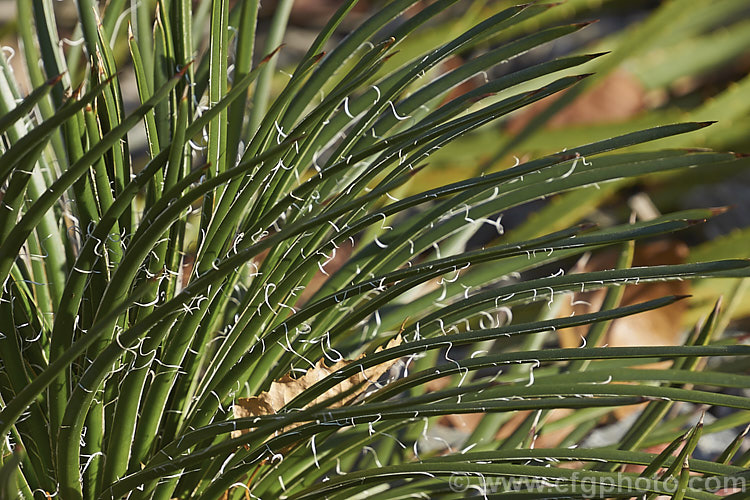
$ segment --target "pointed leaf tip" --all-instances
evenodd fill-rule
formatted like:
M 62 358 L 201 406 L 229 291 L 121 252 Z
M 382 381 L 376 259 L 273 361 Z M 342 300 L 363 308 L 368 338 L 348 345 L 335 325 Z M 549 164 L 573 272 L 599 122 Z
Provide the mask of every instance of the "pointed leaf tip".
M 185 70 L 193 65 L 195 61 L 195 59 L 192 59 L 185 63 L 185 64 L 181 70 L 181 72 L 185 71 Z
M 382 61 L 385 62 L 389 60 L 394 56 L 400 53 L 400 51 L 395 51 L 391 53 L 384 56 Z
M 718 313 L 721 310 L 723 302 L 723 296 L 720 295 L 717 299 L 713 309 L 712 312 L 714 315 Z
M 585 28 L 585 27 L 595 23 L 599 22 L 599 19 L 594 19 L 594 20 L 577 23 L 573 23 L 572 26 L 574 26 L 580 29 Z
M 266 63 L 278 53 L 286 44 L 282 43 L 262 59 L 259 64 L 263 64 Z
M 711 213 L 712 216 L 714 216 L 722 214 L 727 212 L 733 209 L 734 207 L 733 205 L 729 205 L 727 206 L 717 207 L 713 207 L 709 209 Z
M 688 219 L 687 218 L 686 223 L 691 226 L 700 224 L 706 222 L 707 219 L 703 218 L 705 219 Z
M 711 121 L 695 122 L 700 128 L 703 128 L 711 125 L 717 123 L 716 119 Z
M 70 98 L 73 99 L 77 99 L 83 92 L 84 87 L 86 83 L 86 82 L 85 78 L 76 88 L 71 91 Z
M 60 82 L 66 73 L 68 71 L 64 71 L 59 74 L 47 80 L 46 84 L 51 87 L 55 86 L 56 84 Z
M 429 163 L 425 163 L 416 167 L 413 167 L 408 173 L 409 176 L 413 176 L 420 172 L 429 165 Z

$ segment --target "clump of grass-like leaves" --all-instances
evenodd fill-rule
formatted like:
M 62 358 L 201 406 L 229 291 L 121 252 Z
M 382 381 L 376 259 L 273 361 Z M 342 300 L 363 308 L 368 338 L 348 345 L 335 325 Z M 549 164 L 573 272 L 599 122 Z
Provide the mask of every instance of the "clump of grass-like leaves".
M 713 215 L 711 210 L 693 210 L 606 228 L 581 225 L 520 242 L 503 233 L 502 212 L 524 203 L 583 186 L 699 165 L 747 165 L 748 158 L 707 151 L 616 152 L 622 148 L 697 130 L 710 123 L 675 123 L 602 140 L 426 191 L 418 188 L 431 153 L 456 138 L 574 84 L 586 76 L 561 76 L 530 91 L 514 92 L 513 88 L 583 64 L 600 54 L 561 57 L 497 77 L 464 94 L 450 92 L 462 82 L 528 50 L 581 29 L 583 25 L 558 26 L 500 44 L 493 42 L 502 31 L 549 8 L 546 4 L 502 9 L 397 69 L 388 69 L 389 56 L 457 2 L 437 1 L 399 18 L 414 0 L 393 0 L 335 44 L 331 38 L 356 1 L 345 1 L 271 100 L 276 56 L 292 1 L 279 0 L 265 50 L 254 46 L 258 1 L 203 0 L 109 1 L 103 10 L 93 0 L 77 0 L 82 44 L 61 49 L 52 1 L 18 1 L 18 32 L 31 90 L 26 96 L 5 59 L 0 74 L 0 181 L 3 187 L 0 215 L 0 307 L 2 496 L 29 498 L 339 498 L 461 497 L 465 486 L 518 495 L 490 481 L 500 477 L 548 480 L 525 498 L 582 498 L 669 493 L 681 498 L 712 499 L 712 480 L 744 472 L 750 457 L 734 458 L 740 439 L 713 462 L 690 458 L 703 427 L 681 440 L 680 419 L 667 411 L 678 401 L 750 410 L 750 398 L 719 393 L 715 388 L 748 386 L 748 376 L 698 370 L 702 357 L 748 356 L 750 349 L 731 339 L 715 342 L 718 307 L 684 346 L 600 348 L 606 321 L 674 303 L 675 296 L 620 307 L 620 284 L 710 276 L 748 276 L 749 264 L 739 260 L 631 268 L 632 241 L 679 231 Z M 601 311 L 559 319 L 547 314 L 507 322 L 518 305 L 568 299 L 568 293 L 610 286 Z M 648 402 L 616 447 L 573 448 L 611 409 Z M 617 269 L 575 274 L 549 273 L 547 265 L 613 244 L 623 250 Z M 433 427 L 441 415 L 485 413 L 460 449 L 438 446 Z M 533 449 L 554 408 L 573 409 L 566 421 L 579 425 L 556 448 Z M 588 345 L 577 349 L 542 348 L 540 334 L 589 324 Z M 134 73 L 140 105 L 126 112 L 120 70 Z M 467 250 L 467 241 L 482 227 L 496 234 L 487 247 Z M 530 412 L 503 440 L 493 438 L 512 414 Z M 132 132 L 146 129 L 146 161 L 139 163 Z M 678 455 L 640 453 L 642 446 L 671 442 Z M 627 464 L 646 465 L 647 484 L 619 471 Z M 439 74 L 439 64 L 458 53 L 471 55 L 457 68 Z M 671 369 L 637 370 L 646 361 L 671 360 Z M 721 421 L 724 429 L 750 420 L 740 411 Z M 616 485 L 593 494 L 584 485 Z M 117 22 L 129 15 L 131 35 Z M 566 460 L 579 462 L 578 469 L 557 466 Z

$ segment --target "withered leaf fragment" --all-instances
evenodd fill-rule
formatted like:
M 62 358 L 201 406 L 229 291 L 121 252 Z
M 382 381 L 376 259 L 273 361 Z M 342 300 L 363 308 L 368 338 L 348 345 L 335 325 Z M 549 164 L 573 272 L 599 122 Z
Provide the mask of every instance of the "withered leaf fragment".
M 300 377 L 292 378 L 289 373 L 276 381 L 272 382 L 269 390 L 253 397 L 245 398 L 238 398 L 233 405 L 233 413 L 235 418 L 239 418 L 270 415 L 275 414 L 300 394 L 321 380 L 340 369 L 363 358 L 364 354 L 354 361 L 344 360 L 338 362 L 329 367 L 325 365 L 323 357 L 317 363 Z M 329 389 L 314 400 L 307 406 L 312 406 L 348 391 L 353 390 L 349 395 L 332 403 L 329 407 L 334 408 L 341 407 L 354 401 L 393 366 L 396 361 L 391 360 L 360 371 Z M 403 338 L 399 335 L 386 344 L 385 349 L 393 348 L 401 344 Z M 250 431 L 248 429 L 232 431 L 231 437 L 235 438 Z M 374 352 L 382 351 L 382 346 Z

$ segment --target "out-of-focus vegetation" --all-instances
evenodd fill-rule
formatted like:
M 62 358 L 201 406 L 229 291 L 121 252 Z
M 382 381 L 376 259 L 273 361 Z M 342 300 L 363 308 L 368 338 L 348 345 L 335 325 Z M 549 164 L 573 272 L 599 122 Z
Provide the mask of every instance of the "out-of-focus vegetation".
M 678 0 L 664 1 L 570 0 L 538 16 L 521 22 L 492 42 L 523 36 L 559 22 L 596 22 L 570 37 L 551 42 L 494 68 L 491 75 L 478 75 L 456 92 L 468 91 L 484 82 L 484 76 L 498 76 L 526 67 L 547 57 L 592 52 L 610 52 L 582 66 L 594 74 L 574 88 L 514 114 L 500 122 L 460 138 L 430 159 L 442 169 L 422 176 L 414 185 L 436 185 L 472 173 L 499 171 L 521 160 L 632 130 L 681 120 L 718 121 L 715 125 L 690 135 L 687 141 L 671 137 L 658 142 L 661 147 L 689 147 L 750 153 L 750 5 L 744 0 Z M 535 236 L 585 220 L 617 220 L 633 209 L 641 219 L 677 209 L 711 206 L 731 208 L 725 214 L 676 243 L 672 258 L 696 261 L 709 255 L 750 259 L 750 172 L 710 166 L 680 172 L 632 178 L 602 186 L 593 186 L 551 198 L 546 206 L 535 205 L 531 211 L 520 211 L 516 238 Z M 441 37 L 513 3 L 478 1 L 463 12 L 413 38 L 390 63 L 395 67 Z M 703 306 L 718 294 L 732 296 L 745 288 L 726 281 L 696 281 L 693 304 Z M 750 315 L 750 295 L 737 297 L 736 318 Z M 471 55 L 467 53 L 433 71 L 432 78 Z M 528 89 L 551 78 L 543 77 L 520 86 Z M 690 311 L 684 318 L 687 325 L 697 318 Z

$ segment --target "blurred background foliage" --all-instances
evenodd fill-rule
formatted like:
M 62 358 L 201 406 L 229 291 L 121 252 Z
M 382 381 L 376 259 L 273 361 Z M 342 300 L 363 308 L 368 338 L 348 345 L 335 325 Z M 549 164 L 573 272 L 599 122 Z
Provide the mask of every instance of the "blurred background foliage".
M 664 139 L 655 146 L 706 148 L 743 154 L 750 151 L 750 5 L 746 0 L 678 0 L 666 1 L 568 0 L 543 14 L 524 21 L 488 44 L 519 38 L 560 23 L 597 21 L 569 37 L 564 37 L 497 66 L 493 75 L 479 75 L 464 83 L 456 92 L 467 92 L 484 83 L 485 76 L 495 78 L 551 58 L 593 52 L 610 52 L 582 68 L 595 74 L 561 96 L 553 96 L 502 121 L 464 136 L 434 155 L 430 162 L 437 167 L 414 179 L 412 186 L 435 186 L 477 173 L 499 171 L 516 163 L 577 144 L 591 142 L 641 128 L 687 120 L 719 122 L 685 138 Z M 578 190 L 504 214 L 505 238 L 517 239 L 538 236 L 585 220 L 606 224 L 627 218 L 629 209 L 640 219 L 648 219 L 669 211 L 706 206 L 729 207 L 725 213 L 676 241 L 641 246 L 636 264 L 663 264 L 714 258 L 750 258 L 750 173 L 697 167 L 690 172 L 644 177 Z M 437 42 L 516 2 L 481 0 L 445 15 L 443 24 L 436 24 L 409 39 L 382 72 L 394 69 Z M 750 315 L 750 300 L 743 300 L 745 285 L 719 280 L 705 280 L 689 285 L 666 285 L 652 293 L 693 293 L 692 307 L 669 322 L 685 326 L 693 324 L 715 295 L 724 295 L 734 306 L 734 317 L 738 320 Z M 549 76 L 506 91 L 528 90 L 555 77 Z M 450 61 L 424 77 L 430 80 L 453 68 Z M 295 2 L 295 9 L 315 9 L 316 1 Z M 670 335 L 655 335 L 664 341 L 685 331 L 677 325 Z M 473 53 L 463 53 L 456 58 L 471 60 Z M 310 22 L 315 14 L 299 15 Z
M 567 55 L 600 52 L 610 53 L 567 72 L 586 71 L 595 74 L 560 96 L 552 96 L 501 121 L 468 134 L 432 156 L 432 167 L 402 188 L 404 194 L 450 182 L 478 173 L 502 170 L 516 163 L 566 148 L 647 127 L 682 121 L 718 121 L 715 125 L 686 136 L 660 140 L 656 147 L 691 147 L 750 154 L 750 4 L 745 0 L 568 0 L 503 32 L 504 39 L 487 40 L 487 46 L 536 33 L 541 29 L 570 22 L 593 23 L 574 34 L 553 41 L 495 67 L 493 76 L 480 74 L 462 84 L 455 92 L 468 92 L 484 83 L 485 77 L 496 78 L 546 60 Z M 587 220 L 606 225 L 627 218 L 630 211 L 644 221 L 670 211 L 701 207 L 727 207 L 727 212 L 671 241 L 640 245 L 635 264 L 666 264 L 697 261 L 708 258 L 750 258 L 750 172 L 709 167 L 626 180 L 577 190 L 503 214 L 506 240 L 534 237 Z M 653 313 L 650 331 L 632 335 L 639 339 L 652 337 L 653 341 L 679 342 L 688 325 L 692 325 L 719 294 L 731 305 L 735 328 L 747 330 L 742 320 L 750 316 L 750 297 L 745 284 L 724 280 L 704 280 L 693 283 L 656 286 L 646 294 L 690 293 L 695 296 L 689 308 L 678 306 Z M 439 22 L 413 35 L 381 71 L 389 72 L 438 43 L 516 2 L 512 0 L 479 0 L 448 11 Z M 291 26 L 286 35 L 285 57 L 291 62 L 308 47 L 310 37 L 337 5 L 335 1 L 297 0 L 290 14 Z M 427 83 L 475 55 L 466 51 L 424 76 Z M 498 100 L 520 90 L 529 90 L 560 76 L 556 75 L 530 81 L 496 96 Z M 377 8 L 381 2 L 367 1 L 359 4 L 361 12 Z M 264 2 L 266 19 L 273 17 L 275 2 Z M 279 72 L 273 87 L 279 90 L 287 77 Z M 470 245 L 490 243 L 474 240 Z

